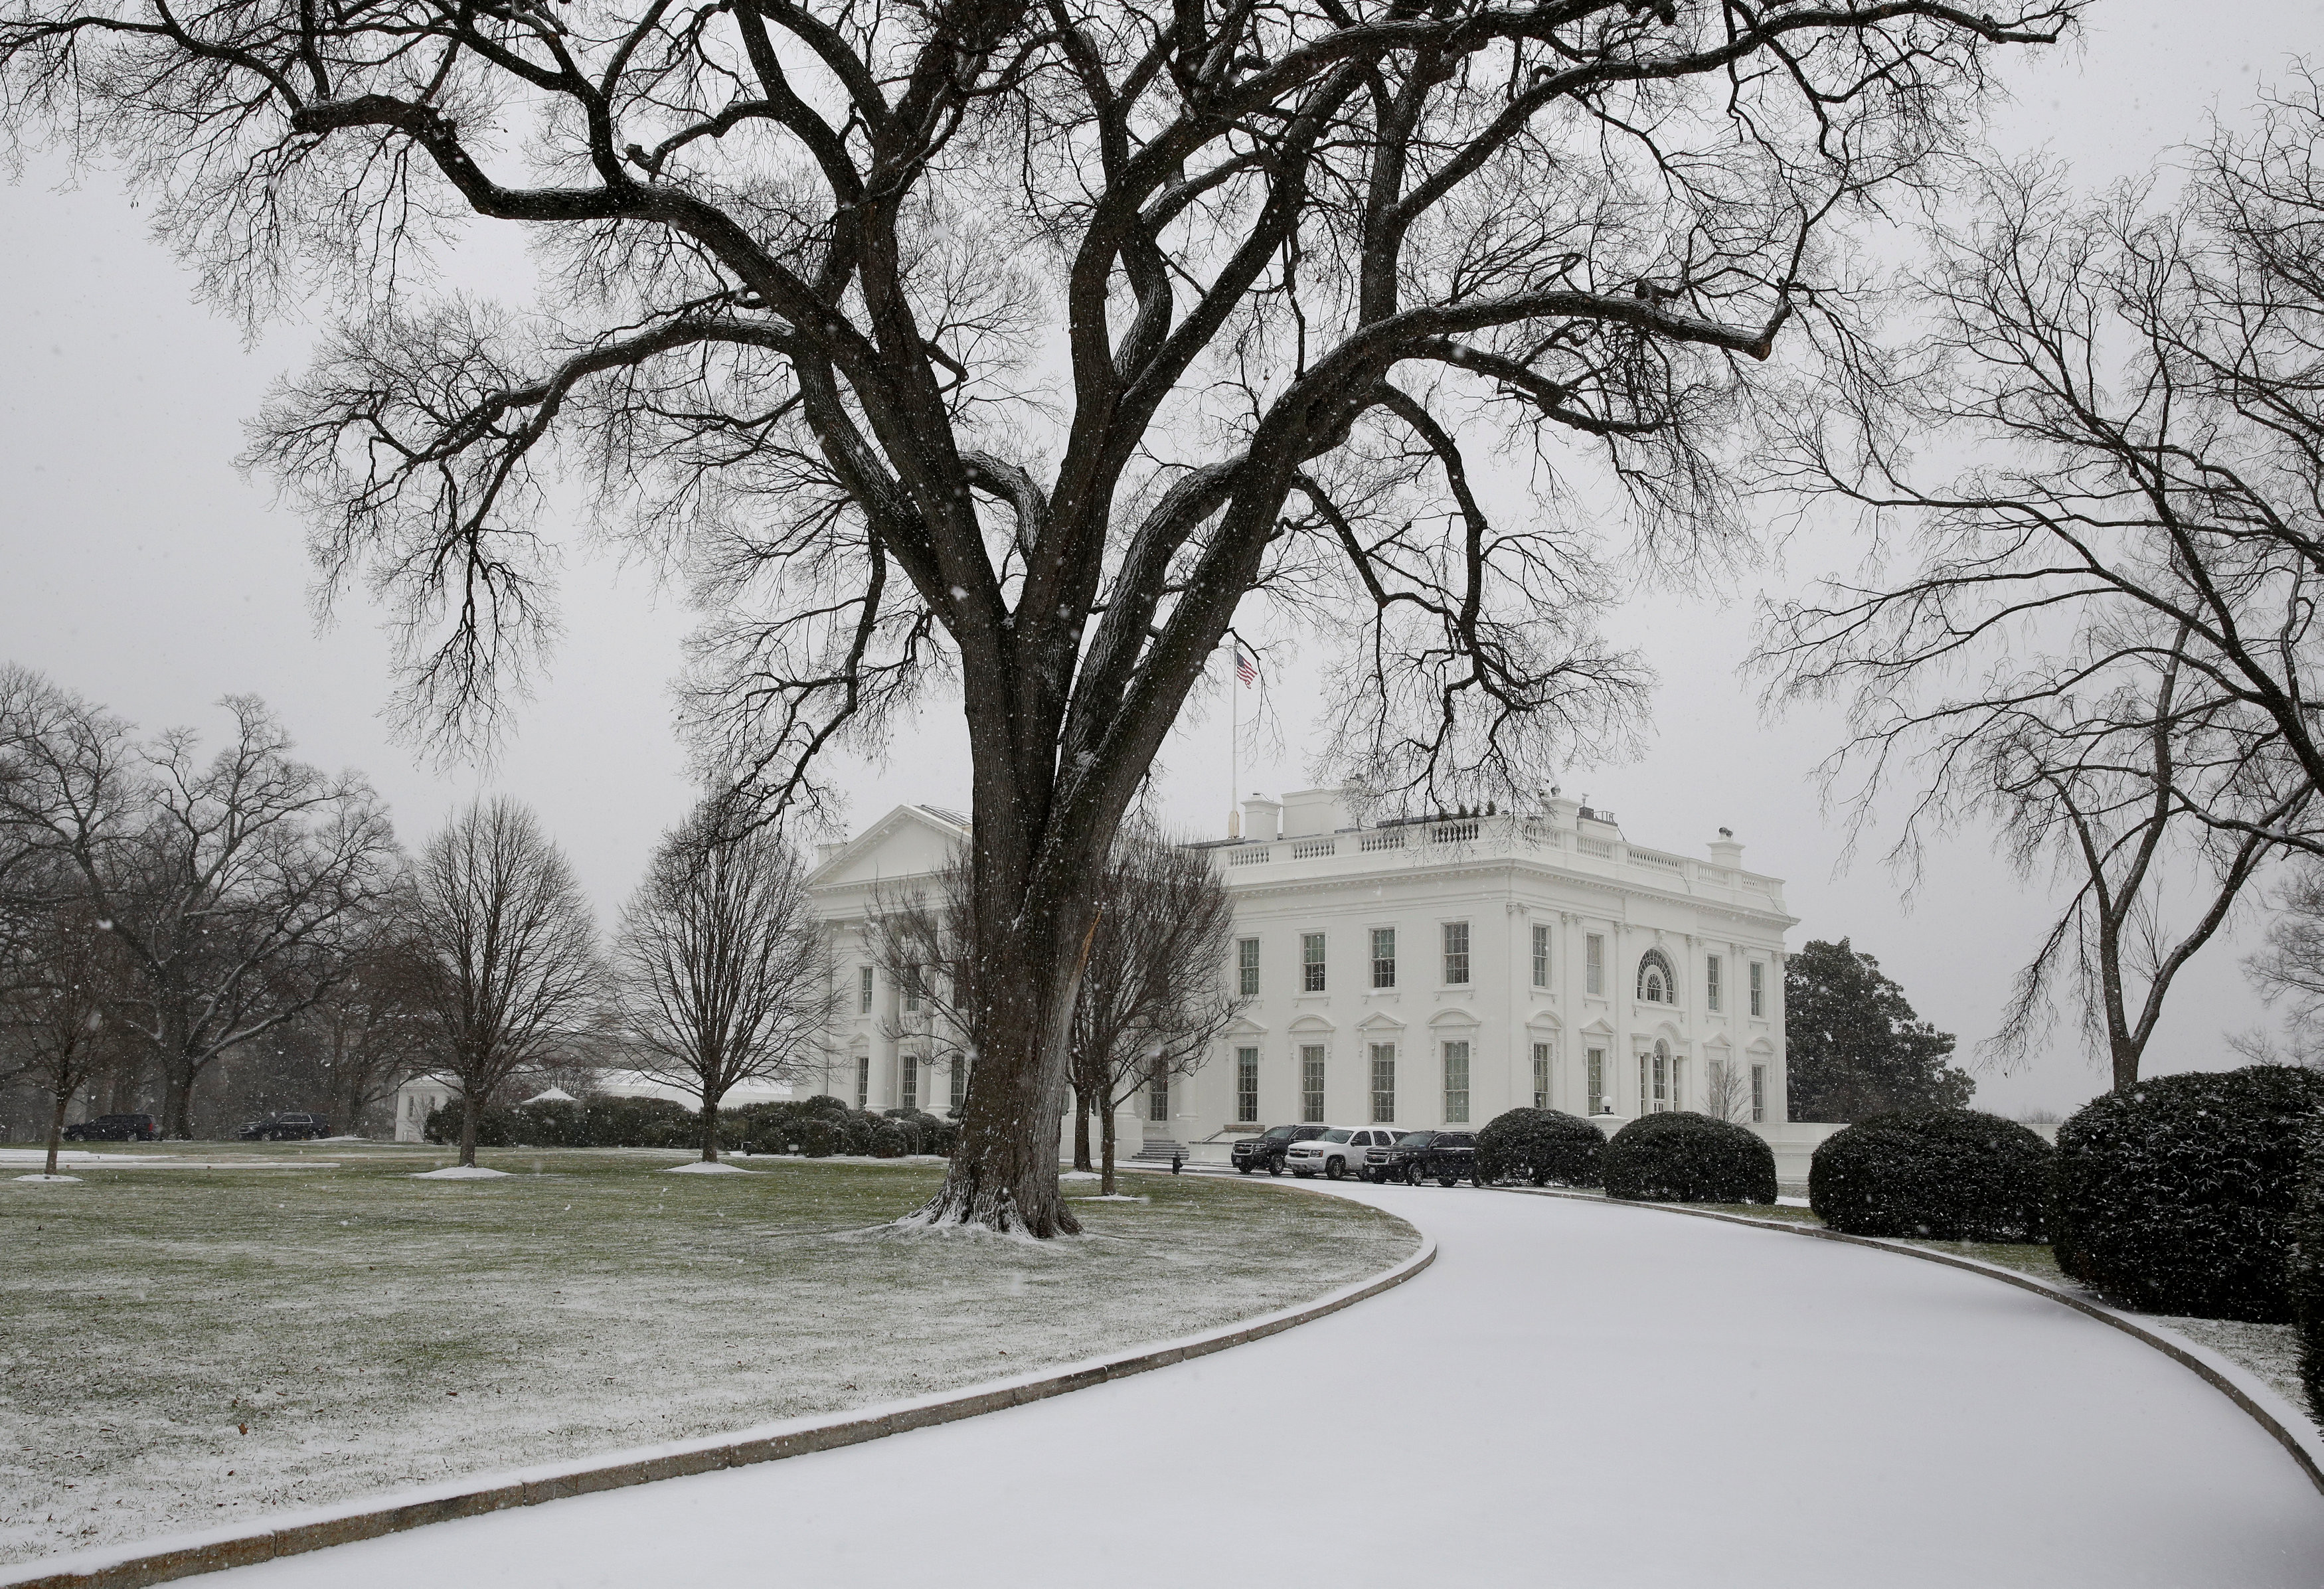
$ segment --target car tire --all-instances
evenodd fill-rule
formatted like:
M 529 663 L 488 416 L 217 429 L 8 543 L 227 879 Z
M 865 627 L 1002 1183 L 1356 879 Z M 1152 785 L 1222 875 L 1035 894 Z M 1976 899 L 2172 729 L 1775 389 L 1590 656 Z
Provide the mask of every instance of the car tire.
M 1419 1168 L 1416 1164 L 1407 1168 L 1406 1174 L 1406 1184 L 1415 1187 L 1424 1185 L 1424 1178 Z
M 1268 1171 L 1271 1176 L 1279 1177 L 1284 1173 L 1285 1166 L 1280 1160 L 1269 1162 Z
M 1247 1162 L 1236 1166 L 1237 1172 L 1241 1175 L 1248 1176 L 1253 1173 L 1253 1167 Z
M 1325 1171 L 1326 1178 L 1331 1180 L 1337 1181 L 1342 1178 L 1346 1173 L 1344 1162 L 1342 1159 L 1334 1158 L 1327 1161 Z

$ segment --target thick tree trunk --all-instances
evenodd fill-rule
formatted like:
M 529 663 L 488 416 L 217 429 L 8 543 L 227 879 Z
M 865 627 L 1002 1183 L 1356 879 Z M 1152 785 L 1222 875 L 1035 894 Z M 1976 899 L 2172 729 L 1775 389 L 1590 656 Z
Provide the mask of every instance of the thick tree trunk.
M 1090 1122 L 1091 1107 L 1088 1095 L 1077 1084 L 1073 1090 L 1075 1121 L 1074 1150 L 1074 1169 L 1077 1171 L 1089 1173 L 1093 1169 Z
M 191 1139 L 190 1096 L 197 1075 L 197 1067 L 172 1055 L 165 1067 L 162 1135 L 174 1140 Z
M 52 1178 L 58 1174 L 61 1138 L 71 1095 L 68 1092 L 55 1095 L 51 1121 L 47 1139 L 45 1174 Z
M 464 1085 L 462 1091 L 462 1122 L 458 1163 L 463 1168 L 475 1167 L 476 1141 L 481 1104 Z
M 701 1162 L 717 1162 L 719 1156 L 719 1141 L 718 1096 L 705 1093 L 701 1104 L 702 1140 Z
M 1102 1160 L 1101 1196 L 1111 1196 L 1116 1191 L 1116 1158 L 1117 1140 L 1116 1119 L 1114 1111 L 1108 1109 L 1102 1121 Z
M 1069 1086 L 1067 1039 L 1081 970 L 1080 955 L 1093 906 L 1089 898 L 1021 902 L 1020 908 L 982 913 L 1000 930 L 979 933 L 973 1031 L 973 1058 L 958 1146 L 942 1188 L 907 1222 L 925 1226 L 967 1224 L 1042 1238 L 1079 1233 L 1081 1227 L 1060 1195 L 1056 1136 Z

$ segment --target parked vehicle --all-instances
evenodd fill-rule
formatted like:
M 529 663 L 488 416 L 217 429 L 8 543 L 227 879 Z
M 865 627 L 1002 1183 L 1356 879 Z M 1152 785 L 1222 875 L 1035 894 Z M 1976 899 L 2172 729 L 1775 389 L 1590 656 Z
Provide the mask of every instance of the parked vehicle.
M 300 1113 L 278 1113 L 242 1126 L 236 1133 L 242 1141 L 293 1141 L 327 1138 L 331 1133 L 327 1118 L 318 1114 Z
M 1231 1163 L 1240 1173 L 1250 1174 L 1262 1169 L 1273 1176 L 1284 1173 L 1287 1150 L 1293 1142 L 1311 1141 L 1333 1128 L 1317 1123 L 1271 1127 L 1253 1138 L 1236 1141 L 1231 1150 Z
M 1397 1134 L 1392 1128 L 1333 1128 L 1324 1129 L 1320 1136 L 1289 1145 L 1285 1155 L 1286 1167 L 1297 1178 L 1309 1178 L 1319 1173 L 1334 1181 L 1349 1174 L 1361 1174 L 1367 1153 L 1376 1148 L 1391 1146 Z
M 67 1126 L 61 1133 L 65 1141 L 157 1141 L 161 1135 L 157 1121 L 152 1115 L 142 1113 L 117 1113 L 104 1115 Z
M 1416 1187 L 1431 1178 L 1447 1188 L 1465 1178 L 1476 1182 L 1475 1149 L 1476 1132 L 1465 1131 L 1422 1131 L 1405 1133 L 1386 1149 L 1375 1148 L 1365 1155 L 1365 1175 L 1376 1182 L 1401 1180 Z

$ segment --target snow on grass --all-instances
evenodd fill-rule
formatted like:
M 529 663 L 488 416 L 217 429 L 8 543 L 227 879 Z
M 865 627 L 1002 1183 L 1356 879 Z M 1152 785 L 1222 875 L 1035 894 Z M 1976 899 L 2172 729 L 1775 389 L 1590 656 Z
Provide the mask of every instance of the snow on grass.
M 1102 1177 L 1098 1172 L 1075 1170 L 1060 1171 L 1059 1178 L 1061 1182 L 1083 1182 L 1102 1180 Z
M 506 1178 L 509 1172 L 481 1166 L 465 1167 L 455 1165 L 424 1172 L 414 1172 L 408 1178 L 438 1180 L 484 1180 Z
M 704 1175 L 744 1175 L 757 1173 L 724 1161 L 696 1160 L 668 1167 L 664 1173 Z
M 39 1172 L 14 1177 L 16 1181 L 40 1183 L 67 1183 L 80 1184 L 82 1178 L 62 1174 L 53 1175 Z
M 0 1196 L 0 1249 L 10 1256 L 0 1310 L 0 1562 L 216 1526 L 351 1497 L 941 1390 L 1224 1324 L 1308 1298 L 1398 1262 L 1417 1241 L 1402 1221 L 1357 1204 L 1207 1178 L 1141 1177 L 1151 1201 L 1080 1206 L 1086 1238 L 1040 1243 L 895 1226 L 940 1184 L 941 1164 L 756 1159 L 752 1175 L 714 1183 L 657 1173 L 673 1152 L 487 1150 L 487 1164 L 513 1173 L 447 1194 L 411 1184 L 408 1172 L 445 1156 L 434 1147 L 340 1154 L 341 1169 L 293 1177 L 208 1169 L 164 1178 L 97 1168 L 74 1197 Z

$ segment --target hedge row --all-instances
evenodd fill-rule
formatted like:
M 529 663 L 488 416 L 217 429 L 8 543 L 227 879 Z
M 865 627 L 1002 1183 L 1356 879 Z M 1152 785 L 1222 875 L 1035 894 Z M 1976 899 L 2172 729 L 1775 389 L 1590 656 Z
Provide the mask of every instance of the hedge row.
M 821 1095 L 807 1100 L 757 1104 L 718 1113 L 721 1147 L 761 1154 L 848 1155 L 893 1158 L 914 1154 L 951 1155 L 957 1139 L 957 1123 L 915 1111 L 858 1112 L 834 1096 Z M 481 1113 L 476 1141 L 482 1147 L 635 1147 L 700 1150 L 703 1126 L 698 1112 L 665 1099 L 596 1097 L 579 1101 L 487 1106 Z M 422 1133 L 432 1142 L 456 1142 L 461 1131 L 461 1111 L 456 1104 L 429 1114 Z

